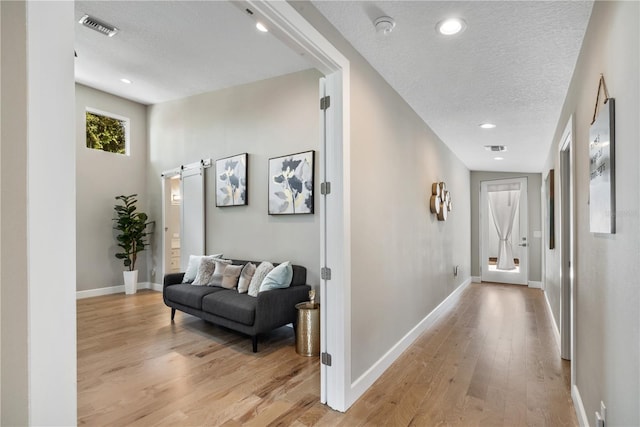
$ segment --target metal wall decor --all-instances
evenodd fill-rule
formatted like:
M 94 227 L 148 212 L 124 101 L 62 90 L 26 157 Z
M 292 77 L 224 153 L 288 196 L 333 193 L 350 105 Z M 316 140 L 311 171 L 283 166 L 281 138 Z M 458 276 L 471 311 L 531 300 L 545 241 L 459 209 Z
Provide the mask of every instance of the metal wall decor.
M 432 213 L 436 215 L 439 221 L 446 221 L 448 212 L 452 210 L 452 202 L 450 192 L 446 188 L 445 182 L 437 182 L 432 184 L 432 194 L 430 200 L 430 209 Z

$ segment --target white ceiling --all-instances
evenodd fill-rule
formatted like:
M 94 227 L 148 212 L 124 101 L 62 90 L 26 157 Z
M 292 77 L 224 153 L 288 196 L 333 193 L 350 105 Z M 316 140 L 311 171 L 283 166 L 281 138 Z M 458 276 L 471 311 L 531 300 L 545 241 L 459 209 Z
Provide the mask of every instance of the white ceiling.
M 314 5 L 412 107 L 417 113 L 471 170 L 541 172 L 552 140 L 592 9 L 592 1 L 313 1 Z M 448 39 L 436 33 L 435 28 L 438 22 L 447 17 L 461 17 L 467 22 L 467 29 L 462 33 Z M 387 36 L 376 33 L 373 21 L 384 14 L 396 19 L 396 28 Z M 499 154 L 504 160 L 494 160 L 497 154 L 486 151 L 483 145 L 507 145 L 508 152 Z M 479 129 L 478 124 L 492 122 L 498 126 L 491 130 Z
M 471 170 L 534 172 L 542 171 L 592 9 L 592 1 L 314 1 L 314 5 L 413 108 L 418 114 Z M 115 37 L 109 38 L 76 24 L 76 81 L 145 104 L 151 104 L 216 90 L 310 68 L 308 63 L 269 33 L 260 33 L 255 28 L 255 20 L 239 8 L 226 1 L 76 1 L 75 6 L 77 21 L 86 13 L 121 29 Z M 463 17 L 467 24 L 466 31 L 449 39 L 436 34 L 435 27 L 440 20 L 451 16 Z M 381 15 L 392 16 L 398 25 L 388 37 L 377 33 L 372 22 Z M 493 160 L 496 154 L 484 150 L 483 145 L 507 145 L 502 161 Z M 478 125 L 485 122 L 496 123 L 497 129 L 481 130 Z M 119 79 L 128 78 L 134 82 L 128 86 Z
M 78 56 L 75 62 L 75 74 L 77 82 L 145 104 L 152 104 L 235 86 L 310 68 L 304 58 L 293 52 L 271 34 L 256 31 L 255 20 L 242 10 L 226 1 L 75 1 L 75 21 L 88 14 L 118 28 L 120 32 L 110 38 L 76 23 L 75 48 Z M 120 78 L 132 80 L 132 84 L 121 83 Z

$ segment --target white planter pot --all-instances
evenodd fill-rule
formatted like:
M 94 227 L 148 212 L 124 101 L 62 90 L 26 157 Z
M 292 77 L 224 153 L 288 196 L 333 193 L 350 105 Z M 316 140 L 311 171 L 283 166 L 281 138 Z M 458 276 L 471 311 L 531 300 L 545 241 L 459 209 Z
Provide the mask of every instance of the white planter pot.
M 123 271 L 125 288 L 125 294 L 135 294 L 137 291 L 137 286 L 138 270 L 132 271 Z

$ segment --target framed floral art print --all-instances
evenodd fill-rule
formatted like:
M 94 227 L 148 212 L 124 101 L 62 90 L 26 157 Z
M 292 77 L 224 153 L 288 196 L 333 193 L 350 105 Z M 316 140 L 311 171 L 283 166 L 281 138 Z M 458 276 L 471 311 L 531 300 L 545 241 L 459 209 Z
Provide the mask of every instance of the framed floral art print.
M 247 171 L 248 154 L 244 153 L 222 159 L 216 160 L 216 206 L 219 207 L 247 205 L 248 201 L 247 192 L 248 188 Z
M 314 214 L 314 150 L 310 151 L 303 152 L 269 159 L 268 171 L 269 175 L 268 190 L 268 214 L 274 215 Z

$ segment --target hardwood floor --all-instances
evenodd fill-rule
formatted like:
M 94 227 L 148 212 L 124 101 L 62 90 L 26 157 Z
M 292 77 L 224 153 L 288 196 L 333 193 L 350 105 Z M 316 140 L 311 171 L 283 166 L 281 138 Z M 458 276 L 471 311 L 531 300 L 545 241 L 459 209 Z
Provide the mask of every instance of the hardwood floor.
M 293 330 L 285 327 L 259 339 L 259 354 L 251 353 L 251 339 L 179 312 L 173 325 L 159 293 L 144 290 L 133 296 L 119 294 L 78 300 L 78 421 L 80 425 L 147 426 L 165 425 L 180 426 L 335 426 L 427 426 L 456 425 L 460 426 L 577 425 L 569 390 L 570 364 L 561 360 L 541 291 L 518 286 L 489 284 L 470 284 L 454 310 L 444 315 L 410 347 L 346 414 L 338 413 L 319 403 L 319 358 L 304 358 L 295 353 Z

